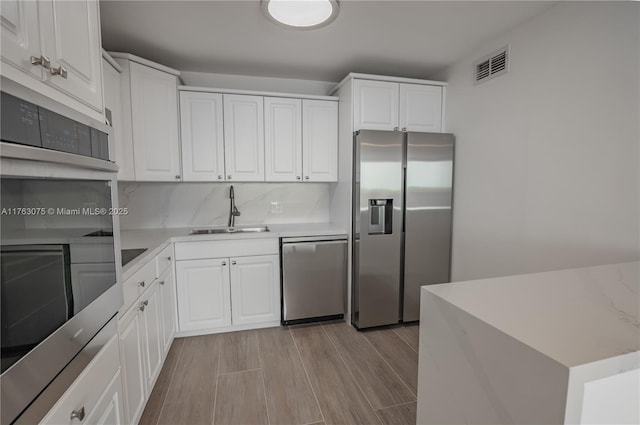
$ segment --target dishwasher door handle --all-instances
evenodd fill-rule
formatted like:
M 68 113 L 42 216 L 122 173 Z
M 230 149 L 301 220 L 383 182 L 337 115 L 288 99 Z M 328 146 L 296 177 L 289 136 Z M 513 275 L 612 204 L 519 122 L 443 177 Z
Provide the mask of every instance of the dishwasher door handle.
M 321 241 L 313 242 L 315 241 L 299 242 L 294 242 L 286 243 L 288 242 L 283 243 L 283 246 L 293 246 L 295 247 L 307 245 L 328 245 L 347 244 L 347 240 L 335 240 L 331 241 Z

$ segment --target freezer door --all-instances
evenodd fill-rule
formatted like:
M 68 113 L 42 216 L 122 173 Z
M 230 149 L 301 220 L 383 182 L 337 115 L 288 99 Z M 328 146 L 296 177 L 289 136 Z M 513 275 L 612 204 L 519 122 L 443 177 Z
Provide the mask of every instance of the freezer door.
M 454 138 L 452 134 L 432 133 L 408 133 L 407 136 L 405 241 L 403 322 L 419 320 L 420 312 L 420 286 L 424 285 L 448 282 L 450 278 L 450 265 L 452 210 L 452 195 Z
M 364 328 L 397 323 L 400 319 L 400 291 L 402 236 L 402 221 L 403 141 L 404 135 L 400 132 L 362 130 L 356 134 L 354 148 L 354 212 L 353 223 L 354 227 L 353 254 L 353 312 L 352 321 L 359 328 Z
M 345 310 L 347 271 L 347 240 L 283 243 L 282 248 L 282 283 L 283 305 L 282 322 L 304 319 L 344 314 Z

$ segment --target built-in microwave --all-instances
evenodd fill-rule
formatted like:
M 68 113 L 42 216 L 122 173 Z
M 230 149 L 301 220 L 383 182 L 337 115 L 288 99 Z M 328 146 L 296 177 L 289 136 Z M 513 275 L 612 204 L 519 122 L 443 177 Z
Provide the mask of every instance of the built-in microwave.
M 38 422 L 55 401 L 82 371 L 78 364 L 87 365 L 86 353 L 89 346 L 95 352 L 95 337 L 113 319 L 122 304 L 122 291 L 118 283 L 120 255 L 113 235 L 117 232 L 116 165 L 103 159 L 81 155 L 77 152 L 26 146 L 18 140 L 6 140 L 4 133 L 7 117 L 2 109 L 0 197 L 0 274 L 1 368 L 0 383 L 1 423 Z M 82 134 L 109 134 L 108 127 L 96 121 L 94 126 L 74 121 L 70 113 L 62 121 L 66 127 L 80 129 Z M 39 119 L 31 123 L 14 126 L 12 136 L 16 136 L 15 127 L 23 128 L 23 135 L 32 134 L 32 126 L 40 126 L 43 121 Z M 62 107 L 56 114 L 63 114 L 67 110 Z M 54 112 L 49 102 L 47 111 Z M 65 133 L 62 126 L 55 131 Z M 105 151 L 103 145 L 95 152 Z

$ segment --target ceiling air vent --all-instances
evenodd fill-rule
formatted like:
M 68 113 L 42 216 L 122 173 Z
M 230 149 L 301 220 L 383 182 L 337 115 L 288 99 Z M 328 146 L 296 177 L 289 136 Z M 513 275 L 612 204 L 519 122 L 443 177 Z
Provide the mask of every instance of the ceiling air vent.
M 508 62 L 509 56 L 509 47 L 508 45 L 483 58 L 475 63 L 475 85 L 508 72 L 509 70 Z

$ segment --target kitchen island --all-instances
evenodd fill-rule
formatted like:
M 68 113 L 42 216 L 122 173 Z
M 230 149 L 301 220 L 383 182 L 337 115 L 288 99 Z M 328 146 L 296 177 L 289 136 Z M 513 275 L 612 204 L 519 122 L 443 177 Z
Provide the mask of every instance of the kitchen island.
M 427 286 L 421 287 L 421 311 L 417 424 L 467 423 L 639 423 L 640 370 L 639 262 L 617 264 Z

